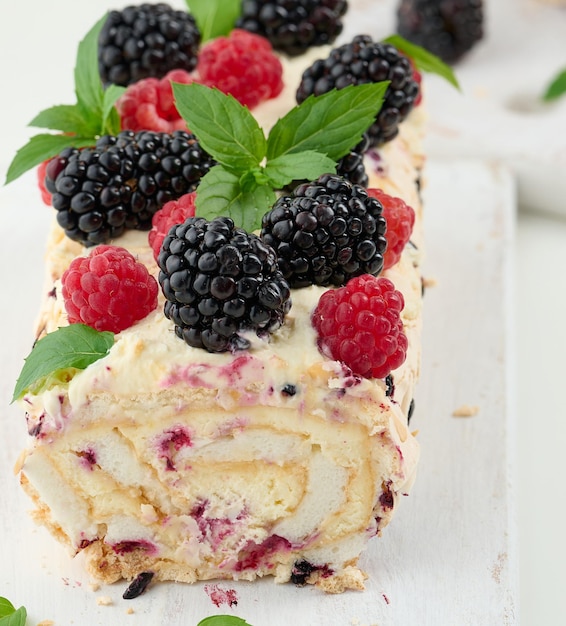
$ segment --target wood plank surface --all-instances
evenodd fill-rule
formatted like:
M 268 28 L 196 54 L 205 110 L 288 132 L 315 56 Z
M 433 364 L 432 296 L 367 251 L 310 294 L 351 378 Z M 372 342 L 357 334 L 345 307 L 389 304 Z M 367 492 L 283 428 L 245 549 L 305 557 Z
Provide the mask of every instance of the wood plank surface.
M 327 597 L 315 589 L 273 584 L 271 580 L 250 584 L 158 584 L 134 601 L 122 601 L 124 583 L 93 590 L 81 568 L 80 557 L 74 560 L 41 528 L 36 527 L 27 514 L 30 505 L 11 470 L 26 440 L 25 421 L 19 409 L 9 405 L 13 384 L 31 344 L 31 331 L 42 287 L 42 255 L 49 212 L 39 205 L 30 173 L 20 184 L 2 190 L 2 204 L 10 207 L 3 220 L 0 253 L 3 293 L 0 303 L 0 325 L 2 353 L 0 440 L 4 446 L 0 458 L 0 595 L 27 607 L 31 626 L 48 619 L 59 625 L 100 626 L 109 624 L 192 626 L 208 615 L 223 613 L 239 615 L 255 626 L 286 626 L 293 623 L 341 626 L 510 626 L 518 623 L 517 547 L 513 489 L 513 355 L 510 343 L 513 321 L 510 308 L 515 199 L 514 179 L 504 167 L 475 160 L 429 161 L 425 194 L 427 252 L 423 271 L 429 284 L 425 297 L 422 375 L 417 391 L 412 428 L 418 429 L 423 453 L 413 493 L 402 501 L 396 517 L 380 539 L 373 539 L 361 562 L 369 575 L 366 591 Z M 222 602 L 222 590 L 233 590 L 239 601 L 234 607 Z M 29 210 L 31 217 L 24 231 L 20 223 L 23 210 Z M 475 415 L 453 416 L 468 409 Z M 110 606 L 97 603 L 109 599 Z

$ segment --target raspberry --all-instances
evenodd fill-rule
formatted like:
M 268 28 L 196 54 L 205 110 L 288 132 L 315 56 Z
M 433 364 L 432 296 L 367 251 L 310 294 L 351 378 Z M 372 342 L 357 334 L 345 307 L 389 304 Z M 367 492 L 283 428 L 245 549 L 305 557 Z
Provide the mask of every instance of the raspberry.
M 384 270 L 388 269 L 398 262 L 406 245 L 410 238 L 415 220 L 415 213 L 412 207 L 408 205 L 400 198 L 392 196 L 379 189 L 368 189 L 368 195 L 378 200 L 383 205 L 383 217 L 385 218 L 387 226 L 386 234 L 387 246 L 384 256 Z
M 266 337 L 281 325 L 291 306 L 289 286 L 278 269 L 275 252 L 257 236 L 236 227 L 230 218 L 218 217 L 210 221 L 200 217 L 189 217 L 184 223 L 172 228 L 164 241 L 158 258 L 160 286 L 167 301 L 164 308 L 165 315 L 174 322 L 176 334 L 190 346 L 214 352 L 234 351 L 249 348 L 251 342 L 239 332 L 245 330 L 254 331 L 259 337 Z
M 195 206 L 196 192 L 191 192 L 182 196 L 177 200 L 173 200 L 168 202 L 152 216 L 152 228 L 148 234 L 148 241 L 153 251 L 156 262 L 164 239 L 173 225 L 178 224 L 182 224 L 187 218 L 195 216 Z
M 342 362 L 350 368 L 354 374 L 369 378 L 384 378 L 405 361 L 408 344 L 400 315 L 404 305 L 404 297 L 387 278 L 362 275 L 352 279 L 343 287 L 327 291 L 323 293 L 313 313 L 312 323 L 318 335 L 318 345 L 321 352 L 331 358 Z
M 93 249 L 89 256 L 75 258 L 62 276 L 62 292 L 68 317 L 70 323 L 84 323 L 100 331 L 120 332 L 145 317 L 157 307 L 157 299 L 158 287 L 157 282 L 144 265 L 136 260 L 131 253 L 121 247 L 102 245 Z
M 120 98 L 116 104 L 121 120 L 121 129 L 137 131 L 145 130 L 170 133 L 176 130 L 187 130 L 186 121 L 179 114 L 175 106 L 171 82 L 186 84 L 191 84 L 195 80 L 190 73 L 181 69 L 170 70 L 162 79 L 150 77 L 131 84 Z
M 50 207 L 51 204 L 51 194 L 47 188 L 45 184 L 46 172 L 50 159 L 47 159 L 40 164 L 37 168 L 37 180 L 43 202 Z
M 219 37 L 209 42 L 202 47 L 198 60 L 197 71 L 202 82 L 234 97 L 242 104 L 251 109 L 261 102 L 277 96 L 283 88 L 282 73 L 282 66 L 267 39 L 258 35 L 236 28 L 226 37 Z

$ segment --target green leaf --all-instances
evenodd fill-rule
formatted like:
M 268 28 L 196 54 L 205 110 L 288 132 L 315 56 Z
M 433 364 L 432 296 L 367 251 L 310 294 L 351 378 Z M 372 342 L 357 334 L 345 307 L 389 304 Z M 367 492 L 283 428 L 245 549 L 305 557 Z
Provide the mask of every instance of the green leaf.
M 8 169 L 5 184 L 7 184 L 11 182 L 33 167 L 38 165 L 45 160 L 57 155 L 60 151 L 67 147 L 75 147 L 79 148 L 94 145 L 95 139 L 91 137 L 85 137 L 65 135 L 45 134 L 40 134 L 31 138 L 26 145 L 19 149 Z
M 120 117 L 115 105 L 115 104 L 118 99 L 126 90 L 124 87 L 115 85 L 110 85 L 104 92 L 102 107 L 102 118 L 100 128 L 99 130 L 100 134 L 110 134 L 115 135 L 119 133 L 121 129 Z
M 79 44 L 74 71 L 75 91 L 77 102 L 81 107 L 94 114 L 102 111 L 104 90 L 100 78 L 98 66 L 98 37 L 103 25 L 107 18 L 106 13 L 91 29 Z
M 3 617 L 11 614 L 15 612 L 15 608 L 11 602 L 7 599 L 3 597 L 0 597 L 0 617 Z
M 276 197 L 272 187 L 268 185 L 252 185 L 250 191 L 243 191 L 241 184 L 241 177 L 227 170 L 222 165 L 216 165 L 201 179 L 196 198 L 196 214 L 209 220 L 219 216 L 227 216 L 232 218 L 235 224 L 250 232 L 260 227 L 262 217 L 271 207 L 275 201 Z
M 205 618 L 198 623 L 197 626 L 251 626 L 248 622 L 243 619 L 236 616 L 228 615 L 216 615 Z
M 411 58 L 419 71 L 437 74 L 442 77 L 455 87 L 460 90 L 460 86 L 452 68 L 435 55 L 431 53 L 424 48 L 408 41 L 399 35 L 395 34 L 384 39 L 383 41 L 394 46 L 400 51 Z
M 12 402 L 20 398 L 33 385 L 55 372 L 67 368 L 83 369 L 106 355 L 113 344 L 114 334 L 108 331 L 100 332 L 83 324 L 71 324 L 48 334 L 38 341 L 30 354 L 26 359 L 14 390 Z
M 352 85 L 340 90 L 335 89 L 320 96 L 311 95 L 302 103 L 276 122 L 268 137 L 267 155 L 268 161 L 281 156 L 311 150 L 326 154 L 330 158 L 337 161 L 359 142 L 363 134 L 372 123 L 381 107 L 388 83 L 384 82 L 356 85 Z
M 187 123 L 188 127 L 198 138 L 203 148 L 215 159 L 229 169 L 242 172 L 259 166 L 265 156 L 266 140 L 262 129 L 248 109 L 231 96 L 223 93 L 219 90 L 195 83 L 189 84 L 172 83 L 177 110 Z
M 237 19 L 240 15 L 241 11 L 241 0 L 185 0 L 190 12 L 194 17 L 201 34 L 201 42 L 203 43 L 216 37 L 228 35 L 234 27 Z
M 0 626 L 25 626 L 27 619 L 27 613 L 26 609 L 22 606 L 11 614 L 7 616 L 0 618 Z
M 561 96 L 566 92 L 566 68 L 565 68 L 555 76 L 546 89 L 542 97 L 544 101 L 548 101 L 547 102 L 555 100 Z
M 27 617 L 27 611 L 23 606 L 16 610 L 10 601 L 0 596 L 0 626 L 25 626 Z
M 79 110 L 76 105 L 58 105 L 41 111 L 29 124 L 29 126 L 51 129 L 60 131 L 64 133 L 69 133 L 83 135 L 94 135 L 98 130 L 97 126 L 92 124 L 92 120 L 87 119 Z
M 294 180 L 314 180 L 324 173 L 336 173 L 336 162 L 325 155 L 313 150 L 309 150 L 301 152 L 283 155 L 275 158 L 267 162 L 264 171 L 272 183 L 274 187 L 280 189 L 289 183 Z

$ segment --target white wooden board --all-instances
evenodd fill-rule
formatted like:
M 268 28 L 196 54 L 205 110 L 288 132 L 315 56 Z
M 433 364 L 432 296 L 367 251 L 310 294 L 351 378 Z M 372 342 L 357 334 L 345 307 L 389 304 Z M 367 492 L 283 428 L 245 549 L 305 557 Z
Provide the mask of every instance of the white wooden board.
M 192 626 L 208 615 L 223 613 L 239 615 L 255 626 L 287 626 L 292 623 L 341 626 L 444 626 L 513 625 L 518 623 L 517 555 L 510 448 L 513 439 L 512 364 L 509 340 L 512 322 L 509 305 L 515 196 L 512 178 L 503 167 L 480 162 L 453 160 L 449 163 L 429 162 L 426 198 L 427 257 L 424 275 L 438 284 L 426 290 L 422 378 L 418 388 L 413 426 L 420 431 L 422 462 L 412 495 L 402 501 L 396 517 L 380 539 L 373 540 L 362 562 L 370 577 L 365 591 L 326 597 L 315 589 L 273 584 L 270 580 L 254 584 L 220 583 L 220 589 L 236 591 L 238 606 L 216 605 L 205 585 L 158 584 L 134 601 L 122 601 L 123 583 L 93 591 L 78 559 L 73 561 L 43 529 L 36 527 L 25 512 L 31 507 L 11 471 L 25 438 L 25 421 L 19 410 L 8 404 L 23 357 L 30 349 L 32 324 L 37 310 L 42 282 L 42 256 L 49 210 L 40 206 L 31 174 L 12 187 L 2 189 L 0 265 L 3 289 L 0 305 L 1 387 L 0 454 L 0 595 L 27 607 L 32 625 L 50 618 L 57 626 L 127 624 L 138 626 Z M 452 412 L 463 405 L 478 406 L 479 412 L 473 417 L 452 417 Z M 97 605 L 98 597 L 112 598 L 112 606 Z

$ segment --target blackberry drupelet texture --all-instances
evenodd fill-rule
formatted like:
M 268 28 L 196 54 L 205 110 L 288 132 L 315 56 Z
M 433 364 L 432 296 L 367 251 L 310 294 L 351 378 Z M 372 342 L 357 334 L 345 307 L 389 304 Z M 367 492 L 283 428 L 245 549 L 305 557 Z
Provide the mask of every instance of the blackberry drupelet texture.
M 348 3 L 344 0 L 243 0 L 241 16 L 236 23 L 236 27 L 261 35 L 267 38 L 275 49 L 290 56 L 300 55 L 310 47 L 333 43 L 343 30 L 341 18 L 347 11 Z
M 385 237 L 386 223 L 382 215 L 382 206 L 379 201 L 368 196 L 366 189 L 337 175 L 325 174 L 313 182 L 301 184 L 291 194 L 280 197 L 262 220 L 261 238 L 276 251 L 280 269 L 293 289 L 313 285 L 344 285 L 351 277 L 366 273 L 376 275 L 382 270 L 386 241 Z
M 147 77 L 161 78 L 171 69 L 184 69 L 191 72 L 195 67 L 201 36 L 194 18 L 188 12 L 174 9 L 166 3 L 149 4 L 145 3 L 138 6 L 132 5 L 123 9 L 110 11 L 99 35 L 98 59 L 100 76 L 103 83 L 125 86 Z
M 362 139 L 355 147 L 351 149 L 349 153 L 340 159 L 337 163 L 336 173 L 350 181 L 351 183 L 367 187 L 369 180 L 364 163 L 364 155 L 370 147 L 370 141 L 368 133 L 364 133 Z
M 310 95 L 321 95 L 335 89 L 341 89 L 351 85 L 373 82 L 390 81 L 382 106 L 368 132 L 371 146 L 378 146 L 394 138 L 398 133 L 400 124 L 407 116 L 414 106 L 419 94 L 419 86 L 414 78 L 412 65 L 408 58 L 391 45 L 383 42 L 374 42 L 370 36 L 358 35 L 350 42 L 333 49 L 326 59 L 319 59 L 304 71 L 296 95 L 297 103 L 301 103 Z
M 174 322 L 176 334 L 191 346 L 214 352 L 231 351 L 248 348 L 251 342 L 239 331 L 253 331 L 259 336 L 266 336 L 280 326 L 291 306 L 289 285 L 279 270 L 275 252 L 256 236 L 236 227 L 230 218 L 218 217 L 211 221 L 198 217 L 190 217 L 182 224 L 173 226 L 164 240 L 158 259 L 160 284 L 166 300 L 164 311 L 166 316 Z
M 185 131 L 167 133 L 123 131 L 117 135 L 102 136 L 93 148 L 64 150 L 51 167 L 56 175 L 55 181 L 50 178 L 51 162 L 47 168 L 46 187 L 53 190 L 52 205 L 57 211 L 57 221 L 68 237 L 87 246 L 103 243 L 121 235 L 127 229 L 150 230 L 152 215 L 167 202 L 194 190 L 202 178 L 214 163 L 211 157 L 203 151 L 195 136 Z
M 397 31 L 406 39 L 425 48 L 446 62 L 452 64 L 458 61 L 479 41 L 483 38 L 483 0 L 401 0 L 397 12 Z

